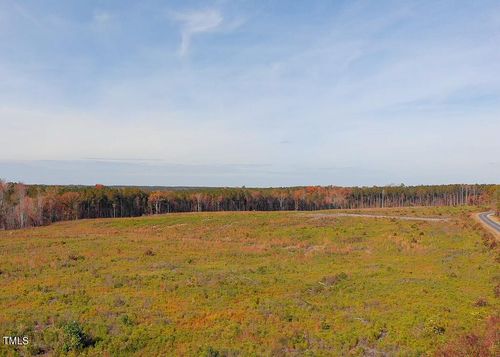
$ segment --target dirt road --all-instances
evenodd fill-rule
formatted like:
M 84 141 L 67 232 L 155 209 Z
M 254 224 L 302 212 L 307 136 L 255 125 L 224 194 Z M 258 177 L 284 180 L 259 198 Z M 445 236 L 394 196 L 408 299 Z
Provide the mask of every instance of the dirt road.
M 422 221 L 439 222 L 444 221 L 448 221 L 448 218 L 428 217 L 399 216 L 387 215 L 366 214 L 344 213 L 331 213 L 333 214 L 325 213 L 313 213 L 309 214 L 303 214 L 313 218 L 318 218 L 341 217 L 354 217 L 377 218 L 381 218 L 394 219 L 405 220 Z

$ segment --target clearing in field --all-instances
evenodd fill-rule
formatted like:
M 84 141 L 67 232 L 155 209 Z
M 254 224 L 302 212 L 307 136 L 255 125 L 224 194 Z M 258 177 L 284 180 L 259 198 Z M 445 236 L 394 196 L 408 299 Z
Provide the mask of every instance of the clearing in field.
M 177 214 L 138 218 L 86 220 L 59 223 L 41 228 L 0 232 L 0 334 L 30 337 L 28 347 L 0 346 L 0 353 L 63 354 L 70 352 L 97 355 L 106 352 L 113 354 L 161 355 L 357 355 L 383 353 L 409 355 L 430 354 L 466 333 L 481 333 L 487 318 L 498 312 L 498 269 L 496 248 L 486 240 L 483 232 L 469 216 L 473 208 L 444 208 L 390 209 L 362 212 L 395 216 L 444 218 L 436 220 L 421 220 L 333 215 L 334 211 L 310 212 L 233 212 Z

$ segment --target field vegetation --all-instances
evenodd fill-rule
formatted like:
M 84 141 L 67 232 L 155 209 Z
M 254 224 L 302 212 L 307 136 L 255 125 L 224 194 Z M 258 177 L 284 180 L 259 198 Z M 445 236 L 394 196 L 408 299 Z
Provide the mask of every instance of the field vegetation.
M 500 271 L 496 244 L 469 215 L 483 208 L 463 206 L 300 212 L 211 212 L 170 214 L 131 218 L 101 219 L 59 222 L 49 226 L 0 232 L 0 334 L 5 335 L 30 336 L 30 344 L 25 347 L 0 346 L 0 355 L 30 354 L 77 355 L 138 355 L 262 356 L 297 355 L 311 356 L 380 355 L 498 355 L 498 324 Z M 410 220 L 387 218 L 337 216 L 339 212 L 400 216 L 439 217 L 442 221 Z

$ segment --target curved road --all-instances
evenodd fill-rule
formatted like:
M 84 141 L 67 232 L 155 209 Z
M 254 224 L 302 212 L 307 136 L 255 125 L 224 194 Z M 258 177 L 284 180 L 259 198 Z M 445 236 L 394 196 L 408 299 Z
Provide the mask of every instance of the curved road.
M 494 214 L 492 213 L 494 212 L 483 212 L 478 215 L 479 219 L 484 223 L 495 230 L 498 233 L 500 233 L 500 224 L 492 220 L 489 216 Z

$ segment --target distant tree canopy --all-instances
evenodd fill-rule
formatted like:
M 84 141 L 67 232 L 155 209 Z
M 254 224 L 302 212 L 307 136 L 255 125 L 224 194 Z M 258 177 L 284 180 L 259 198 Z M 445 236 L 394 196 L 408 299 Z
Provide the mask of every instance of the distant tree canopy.
M 303 210 L 421 206 L 489 205 L 499 196 L 500 185 L 463 185 L 409 186 L 357 187 L 316 186 L 281 188 L 198 188 L 172 189 L 151 191 L 144 188 L 93 186 L 60 186 L 28 185 L 0 181 L 0 229 L 11 229 L 45 225 L 57 221 L 90 218 L 104 218 L 125 217 L 178 212 L 225 211 L 258 211 Z

